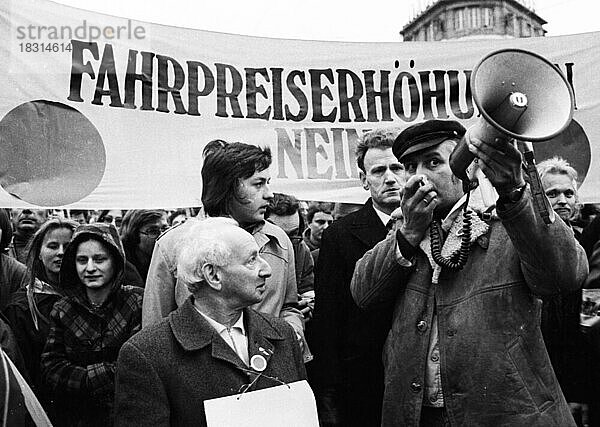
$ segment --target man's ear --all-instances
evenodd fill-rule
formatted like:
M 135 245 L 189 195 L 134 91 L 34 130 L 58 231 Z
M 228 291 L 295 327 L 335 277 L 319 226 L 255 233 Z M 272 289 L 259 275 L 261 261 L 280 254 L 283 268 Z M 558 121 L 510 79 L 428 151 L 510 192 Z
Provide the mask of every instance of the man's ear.
M 364 189 L 368 191 L 369 189 L 369 185 L 366 179 L 366 173 L 361 170 L 359 170 L 359 174 L 360 180 Z
M 222 286 L 222 275 L 219 267 L 212 264 L 206 264 L 202 265 L 201 269 L 206 282 L 209 286 L 215 290 L 220 291 Z

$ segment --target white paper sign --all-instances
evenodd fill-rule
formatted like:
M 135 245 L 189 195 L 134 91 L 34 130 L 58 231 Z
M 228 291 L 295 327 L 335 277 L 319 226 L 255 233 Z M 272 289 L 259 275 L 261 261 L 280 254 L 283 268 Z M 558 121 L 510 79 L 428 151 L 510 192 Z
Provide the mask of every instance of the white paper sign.
M 312 391 L 306 380 L 296 382 L 260 390 L 219 398 L 204 401 L 207 424 L 210 427 L 251 426 L 270 427 L 279 427 L 283 425 L 290 427 L 319 427 L 315 398 Z

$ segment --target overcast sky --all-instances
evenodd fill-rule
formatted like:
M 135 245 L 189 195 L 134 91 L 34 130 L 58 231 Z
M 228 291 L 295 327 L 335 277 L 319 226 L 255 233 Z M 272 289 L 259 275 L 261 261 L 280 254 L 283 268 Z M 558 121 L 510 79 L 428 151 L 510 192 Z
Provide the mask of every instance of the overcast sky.
M 171 2 L 160 0 L 54 0 L 61 3 L 81 8 L 144 21 L 206 30 L 268 37 L 319 40 L 360 41 L 401 41 L 399 30 L 407 23 L 419 4 L 419 0 L 372 0 L 356 2 L 349 0 L 304 0 L 300 2 L 285 0 L 274 1 L 260 0 L 222 0 L 218 1 L 192 0 L 178 0 Z M 600 20 L 597 13 L 600 7 L 597 0 L 534 0 L 536 13 L 548 22 L 545 26 L 548 36 L 595 31 L 600 31 Z M 421 0 L 420 4 L 424 6 L 427 0 Z

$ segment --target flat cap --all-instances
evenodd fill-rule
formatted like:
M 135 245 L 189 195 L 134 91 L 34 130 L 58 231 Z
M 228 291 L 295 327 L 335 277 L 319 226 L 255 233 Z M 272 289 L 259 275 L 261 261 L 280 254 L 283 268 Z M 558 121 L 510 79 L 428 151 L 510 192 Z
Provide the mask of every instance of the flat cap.
M 400 133 L 395 140 L 392 149 L 395 156 L 401 161 L 404 156 L 435 146 L 448 139 L 461 139 L 467 130 L 458 122 L 449 120 L 430 120 L 409 126 Z

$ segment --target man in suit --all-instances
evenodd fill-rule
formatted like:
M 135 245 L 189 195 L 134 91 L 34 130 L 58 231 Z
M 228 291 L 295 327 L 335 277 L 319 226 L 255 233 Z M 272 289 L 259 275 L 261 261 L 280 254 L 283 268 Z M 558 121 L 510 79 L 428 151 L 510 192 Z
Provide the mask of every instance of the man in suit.
M 163 320 L 144 329 L 125 344 L 119 353 L 116 386 L 115 425 L 207 425 L 203 401 L 224 396 L 271 387 L 304 379 L 306 375 L 299 346 L 293 329 L 282 319 L 257 312 L 249 307 L 261 301 L 266 293 L 266 280 L 271 274 L 271 268 L 259 253 L 259 247 L 252 235 L 240 228 L 234 220 L 223 218 L 209 218 L 195 224 L 182 239 L 177 267 L 178 278 L 186 284 L 192 295 L 175 311 Z
M 391 212 L 399 206 L 404 182 L 404 168 L 392 153 L 392 145 L 399 131 L 392 129 L 381 129 L 366 133 L 356 149 L 356 156 L 363 188 L 370 192 L 371 197 L 362 208 L 334 222 L 323 234 L 319 262 L 316 268 L 315 288 L 316 296 L 314 318 L 309 341 L 315 355 L 314 365 L 309 367 L 310 382 L 317 388 L 319 412 L 322 425 L 359 426 L 370 426 L 379 425 L 383 390 L 383 372 L 381 353 L 391 313 L 363 314 L 358 308 L 350 295 L 350 283 L 356 262 L 368 250 L 385 238 Z

